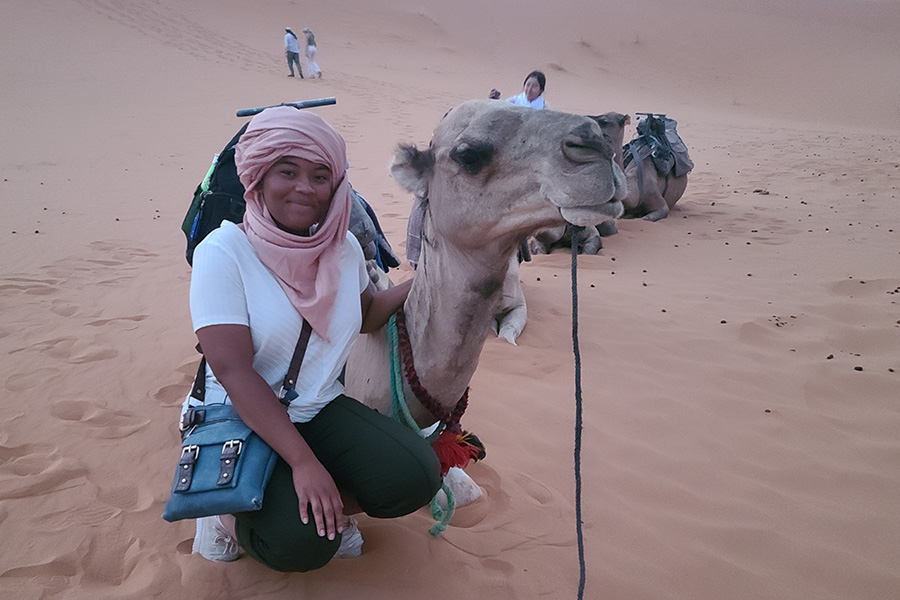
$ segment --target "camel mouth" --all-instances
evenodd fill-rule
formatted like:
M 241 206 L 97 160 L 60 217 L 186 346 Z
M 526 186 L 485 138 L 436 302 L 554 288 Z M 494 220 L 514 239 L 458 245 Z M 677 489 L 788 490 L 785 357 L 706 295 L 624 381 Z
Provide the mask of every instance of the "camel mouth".
M 567 222 L 577 226 L 586 227 L 595 226 L 605 221 L 618 218 L 623 214 L 624 208 L 622 202 L 616 199 L 612 199 L 609 201 L 599 205 L 578 206 L 568 207 L 559 207 L 560 214 Z

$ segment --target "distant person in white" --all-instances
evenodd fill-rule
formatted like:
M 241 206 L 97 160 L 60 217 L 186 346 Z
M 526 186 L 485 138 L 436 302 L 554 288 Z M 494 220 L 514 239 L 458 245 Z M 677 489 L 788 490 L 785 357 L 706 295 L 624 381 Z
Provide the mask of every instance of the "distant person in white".
M 533 71 L 527 75 L 523 84 L 523 90 L 520 94 L 506 99 L 506 102 L 519 106 L 541 110 L 542 109 L 548 108 L 544 100 L 543 95 L 546 83 L 546 77 L 541 71 Z M 492 89 L 489 97 L 492 99 L 500 99 L 500 93 L 496 89 Z
M 302 31 L 307 35 L 307 47 L 305 55 L 307 66 L 307 72 L 310 78 L 322 78 L 322 73 L 316 61 L 316 52 L 317 48 L 314 34 L 310 29 L 306 28 Z
M 286 33 L 284 39 L 286 60 L 288 64 L 290 73 L 289 73 L 288 77 L 294 77 L 294 65 L 296 64 L 298 74 L 301 79 L 304 78 L 299 59 L 299 48 L 297 36 L 290 28 L 285 28 Z

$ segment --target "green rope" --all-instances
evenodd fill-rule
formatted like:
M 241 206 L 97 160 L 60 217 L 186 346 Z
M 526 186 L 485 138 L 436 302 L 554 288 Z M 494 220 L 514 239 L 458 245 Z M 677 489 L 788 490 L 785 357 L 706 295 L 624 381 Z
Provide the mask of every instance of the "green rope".
M 417 425 L 412 417 L 406 404 L 402 384 L 403 379 L 400 368 L 398 333 L 396 325 L 396 316 L 391 316 L 388 325 L 388 329 L 390 352 L 390 366 L 392 401 L 392 417 L 397 421 L 406 424 L 409 428 L 418 429 Z
M 433 518 L 438 521 L 430 528 L 429 533 L 434 536 L 438 535 L 446 529 L 455 510 L 455 500 L 451 489 L 446 483 L 442 483 L 442 487 L 447 499 L 447 511 L 441 508 L 437 500 L 437 494 L 431 501 L 430 506 Z
M 403 423 L 418 433 L 420 428 L 413 418 L 405 401 L 405 396 L 403 390 L 403 378 L 400 365 L 398 334 L 396 323 L 396 316 L 392 316 L 388 323 L 388 332 L 390 355 L 390 366 L 392 401 L 392 417 L 397 421 Z M 430 505 L 433 518 L 437 521 L 428 532 L 435 537 L 445 530 L 455 511 L 455 501 L 452 491 L 447 484 L 443 482 L 442 487 L 447 499 L 447 510 L 442 509 L 437 502 L 437 494 L 432 499 Z M 443 427 L 438 427 L 426 439 L 431 443 L 441 432 Z

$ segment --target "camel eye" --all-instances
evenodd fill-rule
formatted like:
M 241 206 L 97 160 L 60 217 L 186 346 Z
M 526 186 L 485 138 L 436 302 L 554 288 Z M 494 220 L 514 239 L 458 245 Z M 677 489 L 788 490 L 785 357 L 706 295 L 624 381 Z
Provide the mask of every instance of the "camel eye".
M 474 175 L 480 172 L 490 161 L 494 153 L 494 148 L 492 144 L 486 143 L 476 144 L 462 143 L 450 153 L 450 158 L 464 169 L 468 173 Z

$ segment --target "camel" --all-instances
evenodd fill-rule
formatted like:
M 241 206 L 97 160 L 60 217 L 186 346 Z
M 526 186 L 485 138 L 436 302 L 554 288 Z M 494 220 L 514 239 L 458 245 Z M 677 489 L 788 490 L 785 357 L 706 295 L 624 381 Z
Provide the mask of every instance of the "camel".
M 683 143 L 676 137 L 678 147 L 672 146 L 677 155 L 664 174 L 659 173 L 648 148 L 634 142 L 624 146 L 624 129 L 631 121 L 630 115 L 614 112 L 609 112 L 589 117 L 597 122 L 617 150 L 615 160 L 626 175 L 627 193 L 622 199 L 625 218 L 642 218 L 649 221 L 657 221 L 665 218 L 686 190 L 688 173 L 693 167 Z M 609 219 L 593 228 L 578 230 L 569 225 L 552 228 L 538 233 L 529 240 L 529 248 L 532 254 L 546 254 L 558 247 L 570 247 L 573 240 L 577 243 L 579 253 L 596 254 L 602 246 L 601 238 L 615 234 L 617 229 L 615 220 Z M 674 133 L 674 121 L 651 114 L 652 119 L 649 123 L 658 128 L 658 136 L 665 137 L 666 122 L 670 122 Z M 632 154 L 632 144 L 638 157 L 637 162 Z
M 628 193 L 622 200 L 625 218 L 642 218 L 648 221 L 656 221 L 664 219 L 682 196 L 687 187 L 687 175 L 694 165 L 687 156 L 687 149 L 676 135 L 678 147 L 672 146 L 676 156 L 666 171 L 661 175 L 655 165 L 649 148 L 645 149 L 634 141 L 627 146 L 623 145 L 625 125 L 630 124 L 630 115 L 613 112 L 590 117 L 598 123 L 617 149 L 622 148 L 616 154 L 616 162 L 626 174 Z M 670 119 L 661 118 L 657 115 L 649 115 L 647 123 L 660 137 L 667 137 L 669 124 L 673 134 L 675 122 Z M 634 161 L 634 153 L 639 157 Z
M 622 204 L 614 197 L 624 188 L 624 176 L 613 158 L 613 147 L 594 122 L 587 117 L 551 111 L 535 111 L 492 100 L 471 100 L 451 109 L 439 123 L 426 151 L 407 145 L 399 146 L 390 169 L 395 182 L 427 204 L 417 273 L 403 308 L 417 379 L 444 411 L 452 411 L 466 392 L 502 299 L 504 283 L 520 243 L 537 231 L 569 222 L 589 226 L 621 214 Z M 390 351 L 387 329 L 360 337 L 348 361 L 345 384 L 348 395 L 385 414 L 391 414 Z M 422 429 L 440 420 L 418 400 L 405 376 L 402 389 L 411 415 Z
M 675 153 L 665 174 L 661 176 L 654 163 L 650 148 L 634 141 L 627 146 L 623 144 L 625 126 L 631 123 L 629 115 L 615 112 L 588 117 L 596 122 L 616 150 L 615 161 L 625 174 L 627 185 L 620 198 L 623 205 L 623 216 L 628 218 L 641 217 L 652 222 L 666 217 L 669 211 L 683 195 L 687 184 L 687 174 L 693 167 L 683 142 L 675 134 L 672 149 Z M 601 238 L 617 233 L 616 219 L 609 218 L 593 227 L 578 228 L 570 224 L 560 225 L 540 231 L 527 240 L 530 254 L 546 254 L 559 247 L 570 248 L 573 243 L 577 244 L 578 253 L 595 254 L 603 247 Z M 509 306 L 499 319 L 497 333 L 515 345 L 515 339 L 524 328 L 527 316 L 527 307 L 518 276 L 518 264 L 511 264 L 504 293 Z M 651 120 L 647 122 L 657 128 L 657 136 L 666 137 L 666 125 L 670 125 L 674 134 L 675 122 L 660 115 L 648 115 Z M 638 160 L 633 160 L 636 153 Z
M 543 230 L 528 239 L 528 250 L 533 254 L 547 254 L 557 248 L 570 248 L 574 240 L 579 254 L 597 254 L 602 247 L 602 238 L 617 233 L 615 219 L 607 219 L 593 227 L 580 228 L 567 224 Z M 604 134 L 608 137 L 616 152 L 615 161 L 624 172 L 622 153 L 625 126 L 630 123 L 630 116 L 611 112 L 601 115 L 588 117 L 597 122 Z M 626 206 L 626 199 L 632 192 L 632 185 L 628 182 L 620 200 L 623 202 L 623 210 Z

